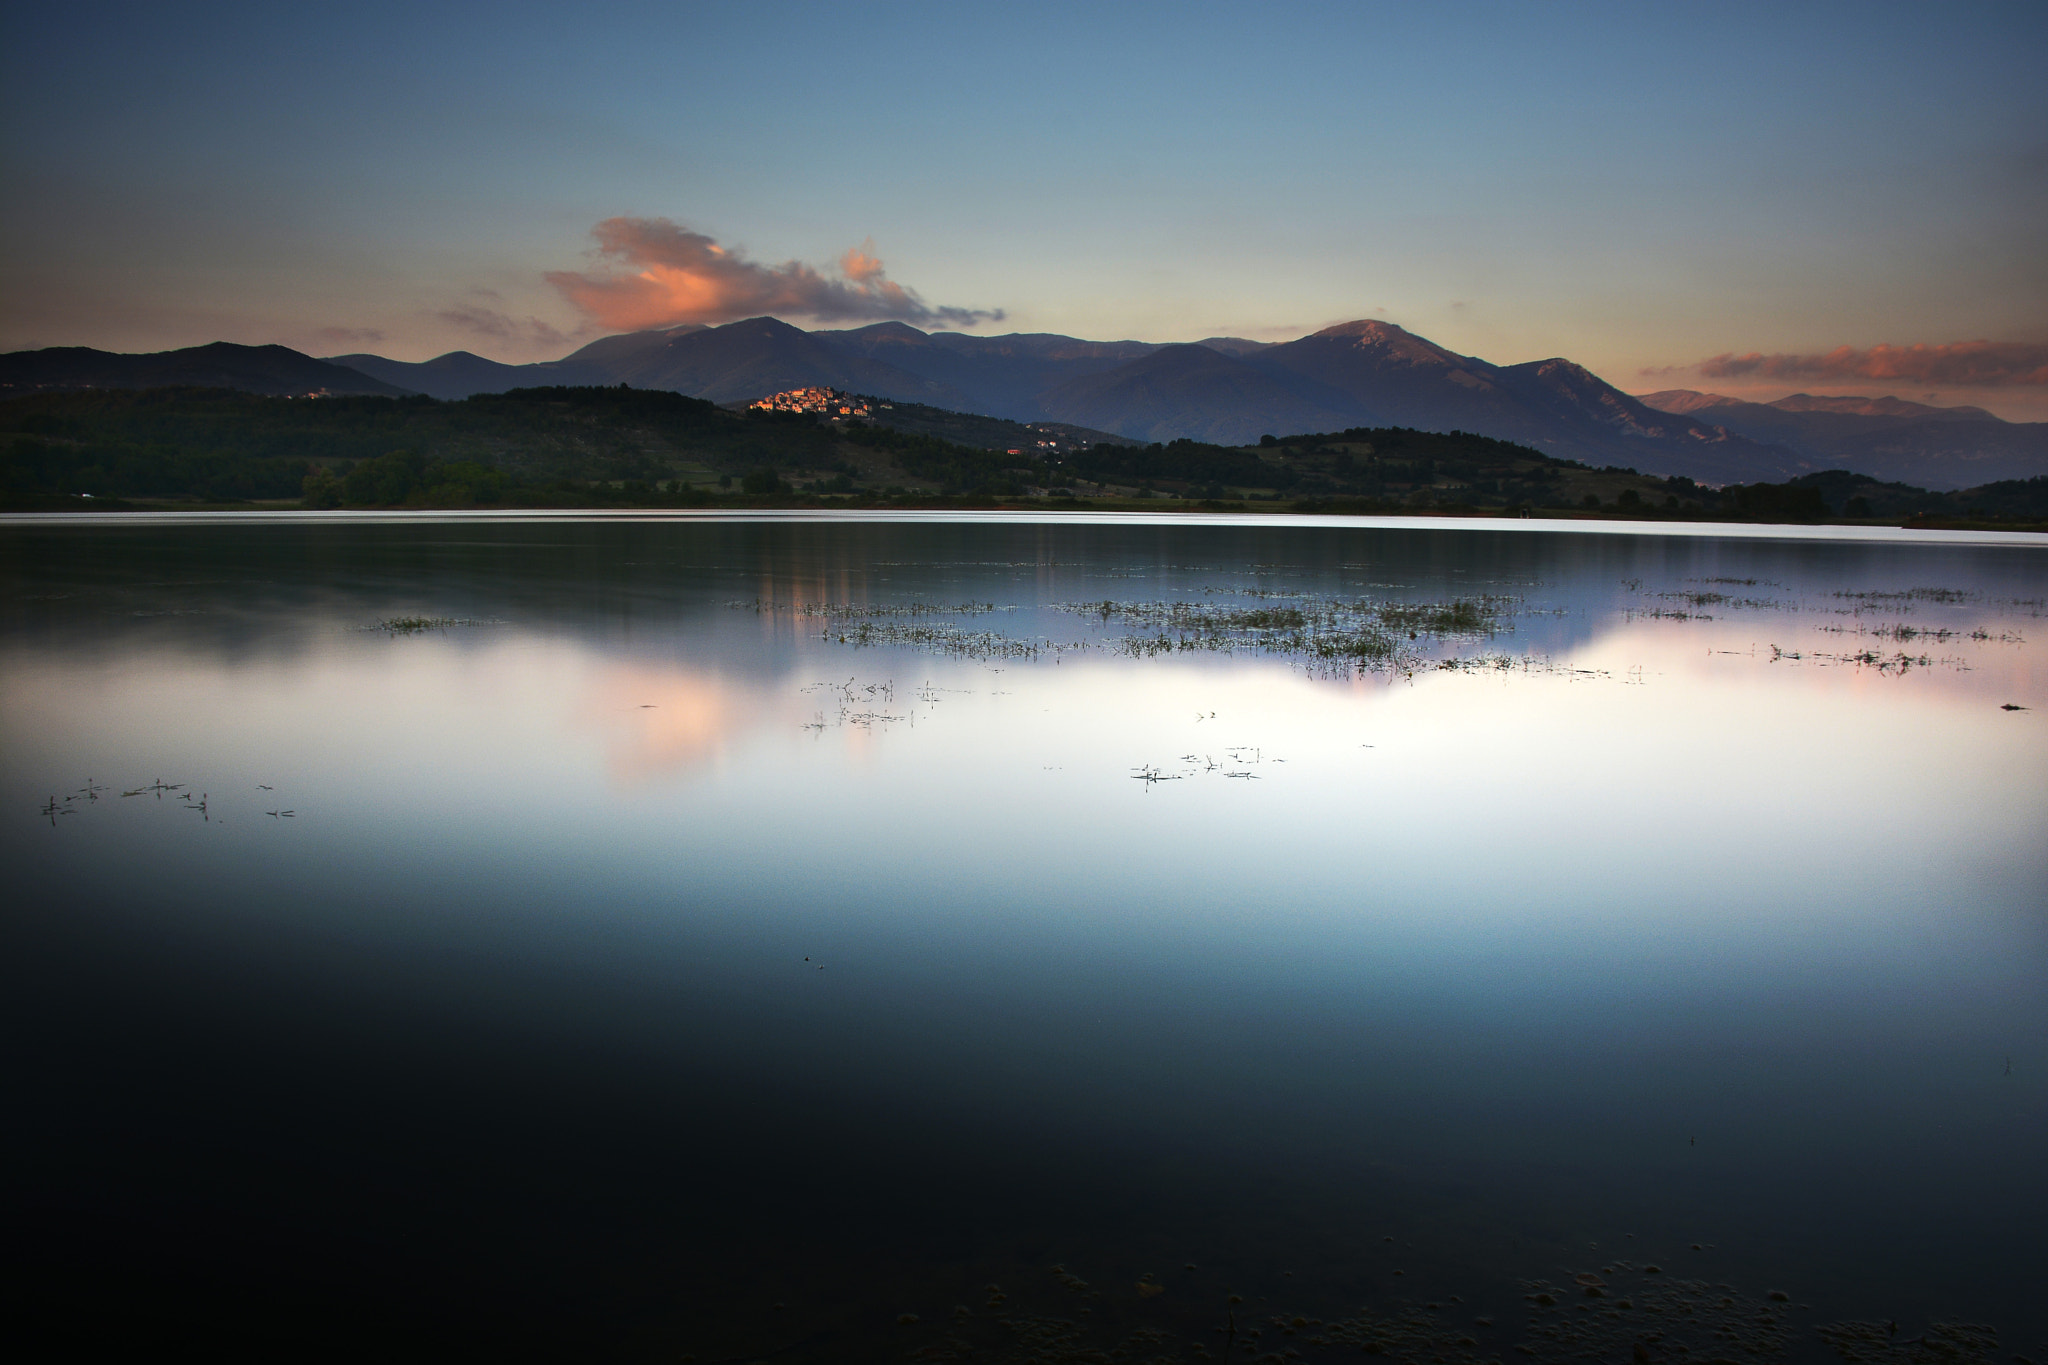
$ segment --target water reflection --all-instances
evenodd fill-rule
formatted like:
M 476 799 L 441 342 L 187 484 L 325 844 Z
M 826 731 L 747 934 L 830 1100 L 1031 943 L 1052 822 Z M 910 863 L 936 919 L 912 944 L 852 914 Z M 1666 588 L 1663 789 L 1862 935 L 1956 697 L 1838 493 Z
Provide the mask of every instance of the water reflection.
M 2048 738 L 2032 643 L 2043 613 L 2039 550 L 1376 530 L 956 525 L 379 525 L 9 533 L 1 844 L 27 907 L 10 924 L 10 1024 L 34 1115 L 19 1141 L 50 1172 L 27 1208 L 66 1277 L 321 1297 L 301 1259 L 359 1298 L 467 1332 L 486 1320 L 623 1355 L 632 1341 L 719 1358 L 820 1337 L 804 1359 L 898 1359 L 951 1330 L 994 1333 L 985 1282 L 1022 1307 L 1202 1340 L 1229 1291 L 1336 1317 L 1422 1294 L 1520 1325 L 1524 1278 L 1599 1272 L 1626 1242 L 1757 1295 L 1785 1281 L 1818 1316 L 1970 1314 L 2028 1332 L 2048 1075 Z M 1132 650 L 1156 615 L 1063 610 L 1083 601 L 1267 610 L 1325 600 L 1423 606 L 1484 597 L 1506 603 L 1484 628 L 1398 631 L 1394 655 L 1343 668 L 1270 639 L 1173 626 L 1193 647 Z M 120 792 L 160 778 L 207 794 L 207 813 Z M 364 628 L 405 614 L 496 623 L 403 635 Z M 91 775 L 111 788 L 60 819 L 33 812 Z M 1049 1263 L 1130 1292 L 1076 1299 Z M 182 1236 L 204 1250 L 167 1272 L 156 1253 Z M 913 629 L 845 644 L 850 621 Z
M 622 786 L 630 787 L 716 761 L 746 732 L 762 724 L 789 720 L 793 709 L 785 698 L 779 707 L 759 692 L 730 686 L 716 674 L 676 667 L 594 661 L 580 710 L 583 722 L 604 734 L 609 770 Z

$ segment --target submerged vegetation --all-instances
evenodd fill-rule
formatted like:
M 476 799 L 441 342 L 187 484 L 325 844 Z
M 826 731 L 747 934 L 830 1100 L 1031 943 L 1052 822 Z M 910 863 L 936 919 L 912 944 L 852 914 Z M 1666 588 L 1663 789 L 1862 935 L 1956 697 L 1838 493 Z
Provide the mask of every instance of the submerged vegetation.
M 984 616 L 998 610 L 993 603 L 971 602 L 950 605 L 917 601 L 875 604 L 797 602 L 786 604 L 758 599 L 748 602 L 729 602 L 727 608 L 767 615 L 785 615 L 800 621 L 823 623 L 817 638 L 858 648 L 907 647 L 935 655 L 977 661 L 1028 660 L 1069 648 L 1044 640 L 952 625 L 947 618 Z
M 1047 610 L 1076 621 L 1085 631 L 1069 639 L 969 622 L 1021 609 L 986 601 L 863 603 L 734 601 L 729 608 L 809 623 L 817 640 L 858 648 L 903 648 L 975 662 L 1050 660 L 1091 653 L 1137 660 L 1198 653 L 1265 656 L 1287 661 L 1316 677 L 1352 677 L 1373 673 L 1414 678 L 1419 672 L 1516 673 L 1590 679 L 1615 677 L 1609 670 L 1580 668 L 1533 652 L 1471 647 L 1514 632 L 1516 617 L 1562 609 L 1532 608 L 1516 594 L 1482 593 L 1424 601 L 1212 585 L 1180 600 L 1100 599 L 1047 604 Z M 1980 593 L 1937 587 L 1835 592 L 1818 598 L 1767 595 L 1783 585 L 1751 578 L 1686 579 L 1671 589 L 1650 589 L 1639 579 L 1625 579 L 1617 614 L 1622 621 L 1712 622 L 1718 614 L 1768 612 L 1825 634 L 1854 636 L 1871 643 L 1823 650 L 1785 640 L 1759 641 L 1744 652 L 1767 663 L 1847 666 L 1894 675 L 1930 668 L 1966 670 L 1973 666 L 1965 656 L 1928 647 L 2025 643 L 2020 631 L 1974 621 L 1949 624 L 1861 620 L 1870 613 L 1910 614 L 1916 606 L 1950 608 L 1971 605 L 2041 616 L 2041 599 L 1984 599 Z M 1167 763 L 1134 768 L 1133 775 L 1149 783 L 1184 776 Z M 1018 620 L 1038 623 L 1044 618 L 1025 610 Z M 1640 669 L 1631 669 L 1627 681 L 1640 683 Z
M 1048 650 L 1049 643 L 1005 635 L 996 631 L 970 630 L 935 622 L 919 623 L 861 620 L 826 631 L 820 638 L 855 647 L 912 647 L 932 654 L 978 661 L 1035 659 Z
M 161 777 L 110 796 L 116 789 L 89 776 L 82 786 L 62 796 L 52 794 L 35 814 L 55 828 L 60 817 L 70 816 L 93 807 L 137 797 L 153 797 L 147 804 L 199 814 L 204 825 L 225 827 L 227 819 L 215 811 L 216 797 L 187 783 L 166 783 Z M 238 817 L 262 815 L 277 820 L 297 818 L 295 809 L 281 807 L 272 784 L 255 784 L 254 790 L 272 795 L 262 798 L 250 798 L 250 808 L 237 810 Z
M 472 618 L 432 617 L 412 615 L 387 618 L 363 629 L 394 634 L 413 634 L 431 630 L 498 624 L 494 621 Z
M 974 661 L 1027 660 L 1093 650 L 1135 659 L 1190 652 L 1263 654 L 1299 660 L 1320 670 L 1412 672 L 1424 666 L 1506 668 L 1521 661 L 1499 654 L 1479 660 L 1434 657 L 1430 651 L 1450 642 L 1480 641 L 1509 630 L 1518 599 L 1492 594 L 1430 603 L 1253 591 L 1254 605 L 1219 604 L 1212 589 L 1200 599 L 1163 602 L 1105 600 L 1054 604 L 1052 610 L 1087 621 L 1098 633 L 1072 641 L 956 624 L 957 619 L 987 616 L 999 608 L 987 602 L 862 604 L 731 602 L 728 608 L 816 623 L 818 639 L 860 648 L 905 647 Z
M 1515 599 L 1492 596 L 1417 603 L 1303 595 L 1290 601 L 1246 607 L 1219 605 L 1210 601 L 1136 602 L 1099 601 L 1060 605 L 1060 610 L 1108 624 L 1135 627 L 1139 633 L 1113 638 L 1112 651 L 1135 658 L 1190 651 L 1273 654 L 1364 668 L 1412 668 L 1420 652 L 1407 646 L 1426 637 L 1438 641 L 1484 638 L 1504 630 Z

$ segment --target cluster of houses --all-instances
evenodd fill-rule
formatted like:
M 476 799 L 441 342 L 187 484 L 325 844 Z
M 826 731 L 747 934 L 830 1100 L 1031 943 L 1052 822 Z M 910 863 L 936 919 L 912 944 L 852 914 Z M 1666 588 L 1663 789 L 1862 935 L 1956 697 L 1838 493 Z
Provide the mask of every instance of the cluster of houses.
M 747 404 L 749 409 L 807 414 L 822 417 L 832 422 L 876 422 L 876 412 L 892 410 L 892 403 L 869 399 L 830 387 L 803 387 L 775 393 Z M 1033 455 L 1056 464 L 1068 453 L 1087 448 L 1090 443 L 1063 430 L 1057 424 L 1026 424 L 1024 428 L 1034 436 L 1029 446 L 1008 447 L 1007 454 L 1014 456 Z
M 850 419 L 870 420 L 871 414 L 868 402 L 855 396 L 835 389 L 823 387 L 807 387 L 777 393 L 756 401 L 749 406 L 754 409 L 806 413 L 821 415 L 833 420 Z

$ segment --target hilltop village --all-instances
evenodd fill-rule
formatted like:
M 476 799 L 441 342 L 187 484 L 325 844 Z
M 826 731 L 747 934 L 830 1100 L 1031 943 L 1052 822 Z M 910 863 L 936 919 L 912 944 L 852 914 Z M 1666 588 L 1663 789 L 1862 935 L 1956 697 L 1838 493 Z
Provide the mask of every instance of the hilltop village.
M 1105 433 L 1080 434 L 1082 430 L 1058 423 L 1023 423 L 945 411 L 913 403 L 897 404 L 828 387 L 805 387 L 775 393 L 734 408 L 812 415 L 834 426 L 879 425 L 914 434 L 927 435 L 1010 456 L 1034 455 L 1057 463 L 1064 454 L 1085 450 L 1107 437 Z
M 825 416 L 829 421 L 849 420 L 872 421 L 872 408 L 889 409 L 892 404 L 874 403 L 867 399 L 829 387 L 807 387 L 772 394 L 748 405 L 750 409 L 814 414 Z

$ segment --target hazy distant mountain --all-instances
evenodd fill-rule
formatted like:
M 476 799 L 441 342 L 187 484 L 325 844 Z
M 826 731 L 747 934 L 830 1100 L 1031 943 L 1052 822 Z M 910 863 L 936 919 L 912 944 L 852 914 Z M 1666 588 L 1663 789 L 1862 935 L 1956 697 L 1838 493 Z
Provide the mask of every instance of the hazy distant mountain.
M 2003 422 L 1996 415 L 1978 406 L 1935 406 L 1887 396 L 1879 398 L 1855 396 L 1820 396 L 1798 393 L 1762 405 L 1718 394 L 1680 389 L 1637 395 L 1638 399 L 1647 406 L 1671 413 L 1689 413 L 1708 408 L 1766 406 L 1789 412 L 1822 412 L 1865 416 L 1898 417 L 1911 419 Z
M 573 363 L 573 359 L 515 366 L 492 361 L 465 351 L 455 351 L 422 363 L 401 362 L 367 354 L 327 357 L 329 363 L 343 365 L 393 385 L 444 400 L 459 400 L 473 395 L 502 393 L 517 388 L 556 385 L 589 385 L 609 382 L 603 369 Z
M 1183 437 L 1229 445 L 1253 443 L 1263 434 L 1337 430 L 1357 424 L 1354 413 L 1340 403 L 1323 403 L 1303 394 L 1299 385 L 1282 382 L 1236 358 L 1197 344 L 1165 346 L 1109 371 L 1075 378 L 1044 393 L 1043 404 L 1049 416 L 1149 442 Z
M 1987 410 L 1974 406 L 1934 406 L 1888 396 L 1882 398 L 1817 396 L 1800 393 L 1766 404 L 1786 411 L 1812 411 L 1868 416 L 1903 417 L 1918 419 L 1997 422 L 2004 421 Z
M 583 386 L 622 383 L 624 373 L 654 357 L 672 340 L 706 328 L 691 323 L 680 327 L 609 336 L 599 339 L 557 361 L 512 365 L 492 361 L 465 351 L 455 351 L 422 363 L 401 362 L 367 354 L 328 357 L 329 362 L 345 365 L 385 381 L 444 400 L 458 400 L 477 394 L 503 393 L 516 388 L 558 385 Z
M 1217 336 L 1202 339 L 1194 343 L 1227 355 L 1243 356 L 1269 347 L 1275 343 L 1263 342 L 1242 338 Z
M 1533 431 L 1525 440 L 1551 453 L 1595 464 L 1617 464 L 1666 475 L 1677 473 L 1716 483 L 1788 477 L 1812 468 L 1792 451 L 1730 430 L 1717 423 L 1661 412 L 1618 390 L 1572 361 L 1555 358 L 1501 368 L 1501 383 L 1552 425 L 1549 431 Z
M 1718 394 L 1680 389 L 1636 395 L 1639 401 L 1655 409 L 1673 414 L 1686 415 L 1699 411 L 1741 403 L 1745 401 Z
M 1642 402 L 1652 407 L 1705 413 L 1707 419 L 1741 435 L 1789 449 L 1816 469 L 1839 468 L 1881 479 L 1942 491 L 2048 474 L 2048 423 L 2008 423 L 1983 409 L 1969 406 L 1937 407 L 1896 398 L 1830 397 L 1797 394 L 1765 405 L 1686 390 L 1673 390 L 1643 396 Z
M 351 394 L 401 395 L 409 390 L 341 365 L 315 359 L 280 345 L 249 346 L 220 342 L 197 347 L 147 354 L 119 354 L 81 347 L 50 348 L 0 355 L 0 395 L 47 390 L 106 388 L 130 389 L 183 386 L 229 389 L 270 395 Z

